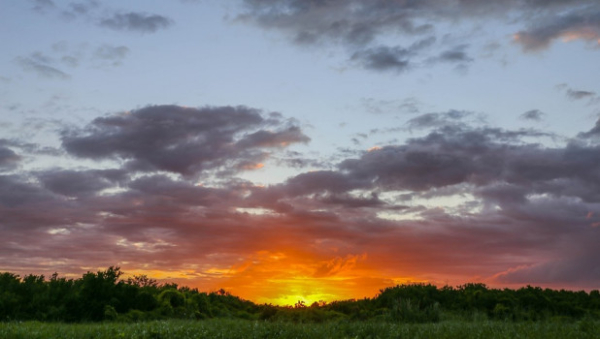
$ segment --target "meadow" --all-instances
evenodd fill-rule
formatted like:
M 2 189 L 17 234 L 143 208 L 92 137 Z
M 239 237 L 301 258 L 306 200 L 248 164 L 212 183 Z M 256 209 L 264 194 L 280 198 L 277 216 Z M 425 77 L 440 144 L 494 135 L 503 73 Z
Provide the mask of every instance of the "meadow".
M 272 338 L 293 339 L 312 338 L 353 339 L 398 338 L 479 338 L 483 339 L 506 338 L 537 338 L 541 339 L 598 338 L 600 334 L 600 321 L 586 319 L 567 323 L 545 321 L 539 322 L 513 322 L 482 320 L 468 321 L 442 321 L 438 323 L 414 324 L 367 321 L 338 321 L 322 323 L 300 323 L 255 321 L 235 319 L 211 319 L 198 321 L 182 320 L 171 320 L 129 323 L 117 323 L 111 322 L 74 324 L 33 322 L 18 322 L 0 323 L 0 338 L 13 339 L 21 338 L 34 339 L 59 338 L 64 339 L 87 338 L 105 339 L 112 338 L 145 338 L 149 339 L 172 338 L 184 339 L 201 338 L 221 339 L 230 338 L 265 339 Z
M 361 339 L 388 338 L 477 338 L 485 339 L 502 338 L 538 338 L 543 339 L 598 338 L 600 334 L 600 321 L 586 320 L 566 323 L 550 322 L 521 322 L 517 323 L 500 321 L 443 321 L 438 323 L 412 324 L 368 321 L 344 321 L 315 324 L 283 322 L 271 322 L 234 319 L 211 319 L 198 321 L 180 320 L 172 320 L 129 323 L 96 323 L 74 324 L 32 322 L 10 323 L 0 323 L 0 338 L 10 339 L 15 338 L 31 339 L 54 338 L 70 339 L 79 338 L 145 338 L 149 339 L 172 338 L 186 339 L 199 338 L 223 339 L 228 338 L 292 338 L 296 339 L 309 338 Z

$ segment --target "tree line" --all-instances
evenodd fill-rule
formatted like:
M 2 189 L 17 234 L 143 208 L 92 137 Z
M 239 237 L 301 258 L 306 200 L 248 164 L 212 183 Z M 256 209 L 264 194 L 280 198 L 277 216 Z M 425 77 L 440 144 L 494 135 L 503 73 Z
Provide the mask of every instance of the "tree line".
M 587 317 L 600 320 L 600 294 L 597 289 L 590 292 L 546 289 L 529 286 L 517 289 L 494 289 L 478 283 L 471 283 L 455 287 L 448 286 L 440 287 L 429 284 L 417 284 L 401 285 L 384 289 L 374 298 L 355 299 L 329 302 L 318 302 L 308 305 L 301 301 L 294 306 L 284 307 L 267 304 L 260 305 L 233 295 L 222 289 L 214 292 L 203 292 L 173 283 L 160 284 L 155 280 L 143 275 L 120 279 L 123 273 L 119 267 L 110 267 L 104 271 L 88 272 L 78 279 L 68 279 L 55 273 L 48 280 L 42 275 L 27 275 L 23 277 L 9 272 L 0 273 L 0 321 L 25 321 L 30 320 L 60 322 L 135 321 L 176 318 L 183 319 L 231 318 L 271 321 L 318 322 L 344 319 L 362 321 L 372 320 L 415 323 L 428 322 L 437 322 L 445 318 L 471 319 L 477 317 L 510 321 L 571 320 Z

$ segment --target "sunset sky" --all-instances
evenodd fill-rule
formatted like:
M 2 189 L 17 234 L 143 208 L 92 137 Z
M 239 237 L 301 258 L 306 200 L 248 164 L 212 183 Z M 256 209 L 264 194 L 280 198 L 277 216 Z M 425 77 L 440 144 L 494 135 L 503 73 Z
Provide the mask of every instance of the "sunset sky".
M 494 287 L 536 286 L 587 290 L 600 288 L 600 3 L 596 0 L 142 0 L 132 1 L 0 0 L 0 271 L 78 277 L 85 272 L 120 266 L 127 276 L 142 274 L 211 292 L 221 288 L 259 303 L 285 304 L 375 296 L 381 288 L 408 282 L 427 282 L 443 286 L 479 281 Z

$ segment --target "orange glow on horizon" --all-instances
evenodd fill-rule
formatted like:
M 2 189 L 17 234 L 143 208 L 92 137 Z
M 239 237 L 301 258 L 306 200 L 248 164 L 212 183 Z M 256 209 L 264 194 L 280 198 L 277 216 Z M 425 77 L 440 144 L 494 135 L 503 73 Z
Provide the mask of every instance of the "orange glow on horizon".
M 239 264 L 227 267 L 208 266 L 204 268 L 167 271 L 138 269 L 129 270 L 123 269 L 127 273 L 121 278 L 126 279 L 135 275 L 145 275 L 162 283 L 171 282 L 208 292 L 224 289 L 233 295 L 260 304 L 270 304 L 284 306 L 292 306 L 301 301 L 308 307 L 315 302 L 330 302 L 338 300 L 359 299 L 376 296 L 381 289 L 399 284 L 423 281 L 408 277 L 387 278 L 366 264 L 367 254 L 339 256 L 328 259 L 318 259 L 306 253 L 275 251 L 258 251 Z
M 357 262 L 364 258 L 364 255 L 349 255 L 345 257 L 338 257 L 327 260 L 310 259 L 310 255 L 306 253 L 299 253 L 292 251 L 258 251 L 242 265 L 227 272 L 236 271 L 223 280 L 224 288 L 234 294 L 261 304 L 265 303 L 286 306 L 293 305 L 302 300 L 307 306 L 315 302 L 339 300 L 371 296 L 379 290 L 366 288 L 356 281 L 367 272 L 357 266 Z

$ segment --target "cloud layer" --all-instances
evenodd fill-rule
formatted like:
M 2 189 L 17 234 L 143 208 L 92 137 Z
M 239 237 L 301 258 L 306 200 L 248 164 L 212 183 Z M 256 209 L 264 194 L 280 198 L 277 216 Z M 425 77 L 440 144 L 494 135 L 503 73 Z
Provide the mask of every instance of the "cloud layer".
M 64 148 L 70 154 L 78 157 L 95 159 L 112 158 L 127 161 L 127 168 L 138 171 L 165 171 L 187 175 L 191 175 L 204 171 L 225 167 L 239 169 L 259 163 L 266 155 L 264 149 L 283 147 L 295 142 L 306 142 L 310 140 L 295 126 L 282 127 L 282 122 L 274 115 L 267 119 L 263 118 L 258 111 L 243 107 L 225 107 L 185 108 L 177 106 L 152 106 L 114 116 L 97 118 L 83 130 L 66 131 L 62 138 Z M 274 130 L 261 130 L 260 127 L 274 127 Z
M 245 10 L 237 17 L 239 21 L 251 23 L 264 29 L 280 31 L 289 37 L 290 41 L 301 46 L 343 45 L 350 53 L 348 58 L 367 70 L 399 72 L 406 70 L 412 65 L 426 65 L 432 62 L 443 62 L 460 63 L 459 69 L 465 69 L 474 59 L 467 51 L 468 46 L 457 44 L 448 49 L 442 42 L 451 38 L 453 33 L 445 33 L 444 25 L 455 25 L 460 21 L 474 24 L 469 29 L 475 33 L 483 27 L 476 25 L 482 20 L 486 21 L 485 26 L 491 26 L 499 22 L 511 22 L 522 26 L 520 30 L 513 32 L 514 40 L 526 52 L 546 49 L 555 41 L 561 39 L 565 41 L 583 40 L 597 47 L 600 43 L 600 5 L 594 0 L 551 1 L 504 0 L 500 1 L 464 1 L 458 0 L 432 1 L 363 1 L 357 0 L 349 1 L 243 0 Z M 390 41 L 408 41 L 413 43 L 401 45 Z
M 235 176 L 292 144 L 309 142 L 303 130 L 277 113 L 268 114 L 246 107 L 189 107 L 172 106 L 152 106 L 97 118 L 83 128 L 62 131 L 63 149 L 72 157 L 97 161 L 98 168 L 59 168 L 13 172 L 22 157 L 6 141 L 0 150 L 0 165 L 5 172 L 0 175 L 0 223 L 5 241 L 0 250 L 4 270 L 16 270 L 80 272 L 84 268 L 118 263 L 133 273 L 145 273 L 205 288 L 227 287 L 247 297 L 275 303 L 294 285 L 298 296 L 313 293 L 315 298 L 357 297 L 376 293 L 377 289 L 394 283 L 417 281 L 456 283 L 475 280 L 500 285 L 542 284 L 548 286 L 592 288 L 600 281 L 597 244 L 600 239 L 600 145 L 589 140 L 597 131 L 597 125 L 558 148 L 524 141 L 552 136 L 536 130 L 506 130 L 483 126 L 475 127 L 464 121 L 472 114 L 458 111 L 420 115 L 406 125 L 427 130 L 425 135 L 344 158 L 332 169 L 299 173 L 280 183 L 263 187 Z M 271 280 L 268 292 L 262 281 Z

